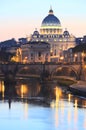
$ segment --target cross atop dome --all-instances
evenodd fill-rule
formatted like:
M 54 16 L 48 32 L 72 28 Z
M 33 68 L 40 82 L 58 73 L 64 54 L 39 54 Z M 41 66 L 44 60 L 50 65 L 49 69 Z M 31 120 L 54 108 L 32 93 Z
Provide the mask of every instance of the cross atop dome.
M 53 14 L 52 6 L 50 6 L 49 14 Z

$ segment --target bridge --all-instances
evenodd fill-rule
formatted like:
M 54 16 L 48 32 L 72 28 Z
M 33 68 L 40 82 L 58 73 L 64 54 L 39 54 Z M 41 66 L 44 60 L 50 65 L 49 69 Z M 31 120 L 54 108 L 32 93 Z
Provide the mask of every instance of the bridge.
M 27 77 L 42 78 L 51 78 L 51 79 L 56 77 L 57 76 L 67 76 L 72 77 L 78 80 L 86 80 L 86 74 L 85 65 L 81 63 L 53 63 L 50 62 L 46 63 L 32 63 L 28 64 L 18 63 L 12 63 L 0 64 L 0 76 L 3 77 L 7 78 L 8 79 L 14 79 L 15 77 L 19 77 L 23 76 L 22 77 L 26 76 Z

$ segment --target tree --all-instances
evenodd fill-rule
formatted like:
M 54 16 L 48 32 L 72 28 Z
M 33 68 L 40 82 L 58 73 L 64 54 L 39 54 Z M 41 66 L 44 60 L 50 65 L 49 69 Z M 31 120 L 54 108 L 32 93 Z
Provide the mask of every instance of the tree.
M 6 51 L 2 49 L 0 52 L 0 61 L 3 62 L 10 62 L 11 59 L 15 54 L 8 52 L 6 52 Z

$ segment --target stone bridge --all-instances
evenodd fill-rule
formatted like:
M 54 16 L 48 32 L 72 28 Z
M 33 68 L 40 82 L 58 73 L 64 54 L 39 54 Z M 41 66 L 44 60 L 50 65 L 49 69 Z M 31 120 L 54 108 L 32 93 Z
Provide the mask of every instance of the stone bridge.
M 86 80 L 86 71 L 84 65 L 80 63 L 75 64 L 75 63 L 70 64 L 70 63 L 63 64 L 61 63 L 35 63 L 26 64 L 18 63 L 9 63 L 5 64 L 0 64 L 0 75 L 2 76 L 9 77 L 11 74 L 11 78 L 13 75 L 13 77 L 20 76 L 26 76 L 24 75 L 29 76 L 37 76 L 42 77 L 40 76 L 48 77 L 50 76 L 52 78 L 56 76 L 67 76 L 76 78 L 78 80 Z

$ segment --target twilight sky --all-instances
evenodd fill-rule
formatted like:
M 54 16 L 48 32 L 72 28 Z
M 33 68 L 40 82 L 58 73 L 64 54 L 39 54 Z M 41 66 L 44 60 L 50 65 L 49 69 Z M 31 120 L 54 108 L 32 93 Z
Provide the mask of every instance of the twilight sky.
M 51 5 L 54 12 L 54 15 L 58 17 L 61 23 L 63 30 L 66 28 L 68 29 L 71 34 L 75 35 L 76 37 L 86 35 L 86 0 L 0 0 L 0 41 L 9 40 L 7 39 L 15 38 L 15 39 L 28 36 L 28 35 L 32 34 L 36 27 L 39 31 L 41 24 L 42 20 L 48 15 L 48 12 L 50 8 Z

